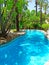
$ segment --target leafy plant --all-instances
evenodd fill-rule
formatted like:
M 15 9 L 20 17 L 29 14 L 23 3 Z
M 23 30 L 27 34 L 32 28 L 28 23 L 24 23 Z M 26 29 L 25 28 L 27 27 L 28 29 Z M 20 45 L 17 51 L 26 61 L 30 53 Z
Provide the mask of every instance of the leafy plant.
M 42 27 L 45 31 L 49 29 L 49 24 L 42 24 Z

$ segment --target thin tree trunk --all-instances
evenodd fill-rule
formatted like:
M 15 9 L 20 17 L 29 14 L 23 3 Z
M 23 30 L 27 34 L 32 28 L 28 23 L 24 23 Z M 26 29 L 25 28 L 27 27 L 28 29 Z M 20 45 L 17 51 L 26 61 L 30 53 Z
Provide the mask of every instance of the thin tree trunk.
M 13 12 L 14 8 L 16 5 L 17 0 L 15 0 L 12 8 L 8 16 L 7 17 L 6 23 L 7 22 L 10 20 L 12 12 Z
M 1 3 L 0 5 L 0 23 L 1 21 Z
M 6 19 L 4 24 L 4 28 L 6 28 L 6 26 L 7 22 L 11 19 L 11 15 L 16 5 L 17 0 L 15 0 L 12 8 L 8 16 L 7 15 L 7 19 Z M 4 11 L 2 14 L 3 16 Z
M 1 10 L 2 4 L 0 2 L 0 23 L 1 29 L 0 30 L 2 30 L 2 23 L 3 25 L 2 19 L 2 15 Z
M 45 14 L 46 16 L 46 12 L 45 10 Z
M 36 17 L 37 15 L 37 0 L 36 1 L 35 5 L 36 3 Z
M 16 19 L 16 30 L 19 31 L 19 17 L 18 8 L 16 6 L 16 14 L 17 12 Z
M 12 13 L 15 7 L 17 0 L 15 0 L 11 10 L 8 16 L 7 15 L 7 20 L 6 18 L 4 25 L 2 21 L 3 20 L 1 20 L 4 13 L 4 10 L 1 14 L 1 3 L 0 6 L 0 16 L 1 28 L 1 36 L 5 36 L 7 31 L 8 31 L 8 30 L 10 26 L 9 24 L 9 26 L 6 31 L 6 29 L 5 29 L 8 21 L 10 20 L 11 16 Z M 6 4 L 5 5 L 6 7 Z M 3 26 L 2 27 L 2 25 L 3 25 Z
M 46 6 L 45 8 L 45 16 L 46 14 Z
M 40 11 L 40 24 L 42 24 L 42 4 L 41 2 Z

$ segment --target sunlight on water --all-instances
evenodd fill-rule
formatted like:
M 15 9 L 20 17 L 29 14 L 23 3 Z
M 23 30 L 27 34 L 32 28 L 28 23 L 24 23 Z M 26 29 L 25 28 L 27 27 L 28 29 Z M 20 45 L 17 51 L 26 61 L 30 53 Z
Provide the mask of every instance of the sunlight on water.
M 40 32 L 42 31 L 34 30 L 27 30 L 25 34 L 26 35 L 21 36 L 18 38 L 16 38 L 10 42 L 7 46 L 0 47 L 0 65 L 45 65 L 47 61 L 48 64 L 49 58 L 49 40 L 45 37 L 44 33 Z

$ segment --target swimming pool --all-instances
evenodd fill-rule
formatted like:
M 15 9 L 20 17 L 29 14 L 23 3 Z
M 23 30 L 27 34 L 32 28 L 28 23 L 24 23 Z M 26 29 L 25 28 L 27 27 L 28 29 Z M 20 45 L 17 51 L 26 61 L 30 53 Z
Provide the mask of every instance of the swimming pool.
M 49 40 L 45 37 L 44 33 L 40 32 L 42 31 L 36 30 L 27 30 L 25 34 L 17 38 L 16 38 L 10 42 L 6 45 L 2 46 L 0 46 L 0 65 L 44 65 L 49 59 Z

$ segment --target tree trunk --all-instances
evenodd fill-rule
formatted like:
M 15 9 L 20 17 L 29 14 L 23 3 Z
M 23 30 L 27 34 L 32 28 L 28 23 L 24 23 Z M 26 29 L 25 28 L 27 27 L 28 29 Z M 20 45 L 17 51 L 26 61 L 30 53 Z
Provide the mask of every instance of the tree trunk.
M 16 30 L 19 31 L 19 17 L 18 8 L 16 6 L 16 14 L 17 12 L 16 19 Z
M 46 16 L 46 12 L 45 10 L 45 14 Z
M 1 21 L 1 3 L 0 5 L 0 23 Z
M 5 36 L 7 35 L 7 31 L 8 31 L 10 27 L 10 23 L 7 29 L 6 28 L 7 24 L 11 17 L 11 15 L 16 5 L 17 0 L 15 0 L 10 12 L 8 16 L 7 14 L 7 18 L 3 24 L 2 19 L 2 17 L 4 13 L 4 9 L 2 13 L 1 12 L 1 5 L 3 4 L 0 4 L 0 18 L 1 30 L 0 36 L 6 37 Z M 6 3 L 5 6 L 6 8 Z
M 40 24 L 42 24 L 42 4 L 41 2 L 40 11 Z
M 46 6 L 45 8 L 45 16 L 46 14 Z
M 36 17 L 37 15 L 37 0 L 36 1 Z

